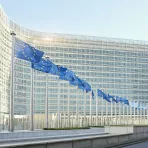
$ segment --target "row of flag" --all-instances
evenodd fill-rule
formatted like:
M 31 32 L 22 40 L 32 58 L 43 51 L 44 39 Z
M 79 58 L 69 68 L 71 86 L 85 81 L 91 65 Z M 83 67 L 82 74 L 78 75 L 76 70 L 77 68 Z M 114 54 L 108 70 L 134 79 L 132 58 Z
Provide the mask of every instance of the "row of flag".
M 74 72 L 70 70 L 65 67 L 59 66 L 61 65 L 56 65 L 47 58 L 43 58 L 44 52 L 36 49 L 30 45 L 16 38 L 15 41 L 15 56 L 18 58 L 31 62 L 31 68 L 38 70 L 42 72 L 51 74 L 59 76 L 59 79 L 69 81 L 70 85 L 78 86 L 78 88 L 86 92 L 86 93 L 91 91 L 91 87 L 89 83 L 86 81 L 82 79 L 81 79 L 77 76 L 76 76 Z M 92 97 L 94 100 L 94 94 L 92 89 Z
M 146 105 L 141 104 L 137 101 L 128 101 L 128 99 L 124 97 L 121 97 L 108 94 L 104 93 L 102 90 L 98 89 L 98 96 L 106 100 L 106 101 L 112 103 L 110 102 L 123 103 L 132 107 L 141 110 L 139 109 L 144 110 L 148 108 L 148 106 Z
M 148 108 L 147 104 L 143 103 L 139 103 L 138 101 L 133 101 L 129 102 L 129 105 L 134 108 L 141 110 L 145 110 L 148 109 Z
M 15 56 L 18 58 L 31 62 L 31 68 L 42 72 L 51 74 L 59 76 L 59 79 L 69 81 L 70 85 L 72 85 L 76 86 L 80 89 L 86 92 L 86 93 L 91 91 L 92 99 L 94 99 L 94 93 L 90 85 L 87 81 L 84 80 L 79 78 L 74 72 L 70 70 L 65 67 L 59 66 L 61 65 L 56 65 L 47 58 L 43 58 L 44 52 L 37 49 L 26 43 L 22 41 L 17 38 L 15 38 Z M 117 102 L 123 103 L 132 107 L 134 107 L 138 109 L 146 109 L 146 107 L 144 106 L 140 106 L 138 102 L 129 102 L 127 98 L 125 98 L 108 94 L 104 93 L 102 90 L 98 89 L 98 96 L 104 99 L 108 102 L 114 102 L 119 103 Z
M 118 103 L 119 102 L 129 105 L 129 103 L 128 99 L 122 97 L 116 96 L 115 96 L 108 94 L 104 93 L 102 90 L 98 89 L 98 96 L 103 98 L 104 99 L 109 102 L 114 102 Z

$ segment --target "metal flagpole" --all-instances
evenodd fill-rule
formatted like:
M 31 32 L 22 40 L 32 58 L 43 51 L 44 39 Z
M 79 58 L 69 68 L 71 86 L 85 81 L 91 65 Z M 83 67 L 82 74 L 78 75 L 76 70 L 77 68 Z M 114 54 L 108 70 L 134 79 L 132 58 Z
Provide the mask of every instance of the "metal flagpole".
M 59 76 L 58 78 L 58 103 L 57 101 L 58 105 L 58 128 L 60 128 L 60 87 Z
M 84 99 L 84 124 L 86 127 L 86 93 L 84 89 L 83 93 Z
M 146 108 L 147 120 L 148 122 L 148 103 L 146 107 Z
M 125 106 L 123 102 L 123 124 L 125 124 L 125 114 L 124 116 L 125 112 L 125 108 L 124 110 Z
M 129 105 L 127 105 L 127 126 L 129 123 Z
M 14 130 L 14 126 L 13 122 L 14 118 L 14 91 L 13 87 L 14 83 L 14 56 L 15 42 L 15 35 L 17 35 L 13 32 L 11 33 L 12 39 L 12 45 L 11 60 L 11 75 L 10 90 L 10 101 L 9 116 L 9 131 L 13 132 L 12 131 Z
M 143 122 L 145 125 L 145 101 L 143 104 Z
M 141 118 L 142 121 L 142 125 L 143 123 L 143 116 L 144 112 L 143 105 L 144 103 L 142 101 L 142 104 L 141 115 L 142 120 Z
M 78 116 L 79 112 L 78 99 L 78 94 L 79 96 L 78 91 L 79 91 L 77 87 L 77 91 L 76 104 L 76 124 L 78 127 Z
M 96 127 L 98 124 L 98 95 L 96 95 Z
M 113 116 L 113 110 L 112 112 L 113 106 L 113 100 L 111 103 L 111 122 L 110 122 L 112 125 L 113 118 L 112 120 Z
M 34 122 L 33 118 L 34 120 L 34 118 L 33 114 L 34 116 L 34 111 L 33 107 L 34 107 L 33 103 L 34 99 L 34 83 L 33 85 L 34 81 L 34 72 L 32 68 L 31 71 L 31 94 L 30 107 L 30 130 L 33 130 L 34 128 L 33 124 L 34 125 L 33 121 Z
M 143 111 L 142 106 L 143 108 L 143 103 L 141 101 L 141 114 L 140 123 L 143 124 Z
M 103 96 L 101 100 L 102 105 L 101 114 L 101 123 L 102 121 L 101 125 L 104 125 L 103 118 L 104 107 L 103 102 Z M 96 98 L 97 98 L 97 97 L 96 96 Z
M 137 119 L 136 118 L 136 112 L 135 103 L 135 99 L 134 101 L 134 107 L 132 104 L 131 109 L 131 119 L 133 125 Z M 132 101 L 132 103 L 133 103 L 133 102 Z M 133 107 L 132 108 L 132 106 L 133 106 Z
M 141 108 L 139 110 L 139 124 L 141 124 Z M 140 107 L 141 107 L 141 103 L 140 102 Z
M 131 111 L 132 105 L 131 107 L 132 102 L 130 100 L 129 111 L 129 124 L 132 124 L 132 117 L 131 119 L 132 116 Z
M 145 102 L 142 104 L 144 104 L 143 107 L 143 121 L 145 125 Z
M 142 111 L 141 107 L 142 105 L 142 101 L 140 104 L 139 117 L 139 123 L 141 124 Z
M 108 126 L 108 102 L 106 100 L 106 120 Z
M 132 106 L 131 105 L 133 101 L 130 101 L 130 106 L 129 110 L 130 120 L 130 124 L 132 124 L 133 123 L 132 118 L 133 118 L 132 115 Z
M 117 126 L 117 103 L 115 103 L 115 122 Z
M 137 106 L 136 111 L 137 116 L 136 114 L 137 118 L 136 116 L 137 119 L 137 125 L 139 122 L 139 111 L 138 107 L 139 106 L 139 102 L 138 102 L 138 106 Z
M 142 123 L 142 114 L 143 110 L 142 109 L 143 103 L 141 101 L 141 114 L 140 119 L 140 123 Z
M 90 121 L 89 125 L 92 126 L 92 91 L 91 89 L 90 96 Z
M 138 113 L 138 122 L 140 125 L 140 101 L 139 104 L 139 108 L 137 109 Z
M 139 122 L 141 125 L 142 119 L 142 102 L 139 104 L 141 104 L 140 107 L 140 113 Z
M 68 85 L 68 125 L 70 128 L 70 89 Z
M 145 103 L 145 120 L 146 122 L 145 123 L 147 124 L 147 103 Z
M 133 124 L 135 124 L 135 109 L 136 111 L 135 104 L 135 99 L 134 101 L 134 120 Z M 132 111 L 132 113 L 131 116 L 133 113 Z
M 121 126 L 121 103 L 119 103 L 119 120 Z
M 127 126 L 129 123 L 129 103 L 127 106 Z M 127 98 L 128 100 L 128 95 Z
M 46 120 L 46 128 L 48 128 L 48 74 L 46 74 L 46 99 L 45 104 L 46 102 L 45 107 Z

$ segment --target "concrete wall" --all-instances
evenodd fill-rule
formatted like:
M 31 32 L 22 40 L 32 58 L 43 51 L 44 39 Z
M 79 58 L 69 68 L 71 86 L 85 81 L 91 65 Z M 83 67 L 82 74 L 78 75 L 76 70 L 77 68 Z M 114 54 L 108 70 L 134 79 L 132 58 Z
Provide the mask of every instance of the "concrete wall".
M 17 148 L 102 148 L 113 147 L 121 144 L 125 144 L 136 141 L 146 139 L 148 139 L 148 127 L 116 127 L 112 126 L 110 127 L 106 127 L 105 131 L 109 130 L 108 131 L 111 133 L 104 135 L 95 135 L 82 137 L 78 137 L 55 139 L 49 139 L 45 141 L 46 140 L 32 142 L 32 143 L 27 142 L 19 143 L 18 143 L 14 146 Z M 0 145 L 0 148 L 4 148 L 4 145 Z M 13 144 L 10 145 L 13 146 Z M 10 147 L 9 145 L 8 147 Z M 119 133 L 120 132 L 122 133 Z
M 70 130 L 46 130 L 42 131 L 44 130 L 29 131 L 25 131 L 21 132 L 23 131 L 13 132 L 0 132 L 0 141 L 3 140 L 15 139 L 22 138 L 27 138 L 31 137 L 29 138 L 38 137 L 44 137 L 57 136 L 72 135 L 81 134 L 100 133 L 104 133 L 104 128 L 89 128 L 91 129 L 86 129 Z
M 134 127 L 132 126 L 106 126 L 105 129 L 105 133 L 117 134 L 121 134 L 134 133 Z
M 122 126 L 124 127 L 120 126 L 107 126 L 105 127 L 105 131 L 106 133 L 115 134 L 130 134 L 129 139 L 130 141 L 131 139 L 131 141 L 135 139 L 136 140 L 141 140 L 147 138 L 148 138 L 148 126 L 133 126 L 135 127 L 131 126 Z
M 9 147 L 14 146 L 17 148 L 104 148 L 117 145 L 119 144 L 128 143 L 129 135 L 130 134 L 123 135 L 115 134 L 117 135 L 96 136 L 86 137 L 72 138 L 62 139 L 54 140 L 38 141 L 38 140 L 33 143 L 34 142 L 25 142 L 13 144 L 11 142 L 10 146 L 9 145 L 9 144 L 4 144 L 6 145 L 0 144 L 0 148 L 2 148 Z

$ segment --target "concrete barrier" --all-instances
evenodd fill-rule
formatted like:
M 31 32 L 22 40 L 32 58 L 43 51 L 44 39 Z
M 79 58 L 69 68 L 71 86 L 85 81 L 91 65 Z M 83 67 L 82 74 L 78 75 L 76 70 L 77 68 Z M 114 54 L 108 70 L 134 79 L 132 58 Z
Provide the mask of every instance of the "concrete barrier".
M 9 147 L 9 148 L 14 146 L 17 148 L 97 148 L 99 147 L 100 148 L 115 147 L 119 145 L 122 145 L 137 141 L 141 140 L 148 139 L 148 127 L 137 126 L 131 127 L 133 126 L 127 126 L 122 127 L 118 126 L 110 126 L 105 127 L 105 132 L 109 131 L 107 132 L 110 134 L 102 135 L 90 135 L 79 137 L 70 137 L 58 139 L 49 139 L 29 142 L 25 141 L 26 142 L 10 143 L 12 144 L 7 143 L 3 143 L 0 147 L 1 148 Z
M 134 127 L 132 126 L 106 126 L 105 129 L 105 133 L 116 134 L 121 134 L 134 133 Z
M 23 138 L 41 137 L 57 136 L 68 135 L 84 134 L 89 133 L 100 133 L 104 132 L 104 128 L 91 128 L 89 129 L 84 129 L 68 130 L 43 130 L 29 131 L 25 131 L 9 132 L 0 132 L 0 140 L 14 139 Z

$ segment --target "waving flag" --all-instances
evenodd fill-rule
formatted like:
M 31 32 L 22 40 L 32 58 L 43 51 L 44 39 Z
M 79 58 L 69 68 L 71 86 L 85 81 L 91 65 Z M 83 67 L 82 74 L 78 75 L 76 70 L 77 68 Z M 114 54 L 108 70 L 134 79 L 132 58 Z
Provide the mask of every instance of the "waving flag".
M 66 70 L 66 72 L 65 75 L 67 78 L 68 81 L 71 81 L 73 77 L 75 77 L 75 73 L 72 71 L 71 70 Z M 79 82 L 79 78 L 77 77 L 78 80 Z M 78 83 L 80 83 L 78 82 Z
M 36 70 L 38 70 L 46 73 L 50 73 L 51 67 L 52 69 L 52 65 L 48 60 L 42 59 L 41 60 L 41 61 L 37 63 L 32 63 L 31 67 Z
M 121 97 L 120 96 L 120 101 L 119 102 L 123 103 L 125 100 L 125 98 Z
M 117 96 L 113 96 L 109 94 L 108 93 L 108 97 L 113 100 L 112 101 L 112 102 L 116 102 L 117 104 L 116 97 Z
M 52 62 L 52 66 L 49 73 L 55 75 L 59 75 L 59 71 L 58 66 L 53 63 Z
M 86 93 L 90 91 L 91 91 L 91 86 L 85 81 L 74 75 L 71 79 L 70 81 L 70 85 L 78 86 L 78 88 L 83 90 L 84 91 L 85 89 Z
M 78 78 L 76 76 L 72 77 L 72 79 L 70 81 L 70 85 L 72 85 L 77 86 L 78 84 Z
M 145 104 L 144 106 L 144 110 L 146 110 L 148 106 Z
M 98 96 L 103 98 L 104 99 L 109 102 L 111 102 L 109 96 L 104 93 L 103 91 L 98 89 Z
M 76 77 L 74 72 L 70 70 L 67 69 L 63 74 L 60 74 L 59 78 L 63 80 L 71 81 L 75 79 L 73 78 Z
M 138 108 L 139 105 L 138 102 L 134 101 L 129 101 L 129 104 L 131 107 Z
M 120 102 L 120 97 L 119 96 L 115 96 L 116 98 L 117 103 Z
M 84 85 L 78 85 L 78 88 L 84 91 L 85 89 Z
M 59 74 L 59 71 L 57 66 L 49 60 L 47 59 L 41 59 L 41 61 L 37 63 L 32 63 L 32 68 L 43 72 L 52 74 L 57 75 Z
M 129 103 L 128 99 L 125 98 L 124 103 L 124 104 L 129 105 Z
M 98 89 L 98 95 L 99 97 L 103 97 L 103 93 L 104 95 L 103 91 Z
M 111 102 L 109 97 L 107 97 L 109 96 L 104 93 L 103 95 L 103 99 L 104 99 L 109 102 Z
M 92 89 L 92 98 L 94 101 L 94 93 Z
M 74 75 L 71 79 L 70 82 L 71 85 L 74 85 L 77 86 L 75 85 L 80 86 L 84 86 L 83 80 L 82 80 L 78 77 Z
M 136 102 L 134 102 L 134 107 L 138 107 L 139 105 L 138 101 Z
M 65 76 L 67 69 L 68 68 L 63 67 L 59 65 L 58 64 L 59 76 Z
M 14 53 L 16 57 L 24 60 L 29 61 L 33 63 L 37 63 L 40 62 L 41 58 L 42 59 L 44 52 L 40 51 L 36 49 L 30 45 L 16 38 L 15 41 L 16 41 L 15 44 L 15 48 Z
M 129 101 L 129 105 L 132 107 L 134 107 L 134 101 Z
M 121 98 L 117 101 L 128 105 L 129 105 L 129 102 L 126 98 L 120 97 Z
M 91 87 L 86 81 L 82 80 L 83 84 L 84 84 L 84 88 L 86 92 L 86 93 L 90 91 L 91 91 Z

